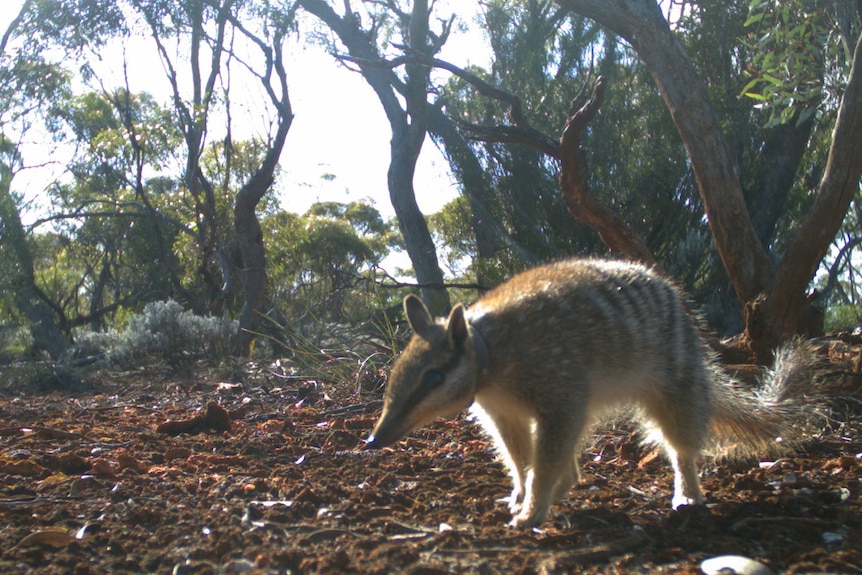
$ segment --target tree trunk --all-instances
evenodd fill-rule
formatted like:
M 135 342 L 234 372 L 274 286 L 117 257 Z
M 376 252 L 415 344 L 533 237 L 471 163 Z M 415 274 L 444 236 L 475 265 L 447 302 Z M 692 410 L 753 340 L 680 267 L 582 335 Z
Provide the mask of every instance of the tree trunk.
M 450 305 L 434 245 L 424 217 L 416 202 L 413 182 L 417 160 L 427 133 L 426 111 L 430 67 L 425 64 L 410 63 L 406 67 L 406 79 L 402 82 L 383 61 L 370 39 L 377 39 L 361 28 L 359 22 L 350 9 L 349 2 L 345 2 L 346 14 L 342 17 L 337 15 L 324 0 L 300 0 L 300 5 L 323 22 L 337 35 L 359 67 L 362 75 L 375 92 L 389 121 L 392 132 L 390 144 L 390 163 L 387 180 L 390 197 L 424 299 L 433 313 L 442 314 Z M 428 28 L 429 13 L 427 0 L 419 0 L 413 3 L 407 41 L 411 52 L 424 56 L 429 51 Z M 406 104 L 406 109 L 401 106 L 401 97 Z
M 784 211 L 788 195 L 795 181 L 796 174 L 812 133 L 815 124 L 813 116 L 798 125 L 794 117 L 789 123 L 779 125 L 769 130 L 765 137 L 759 159 L 759 168 L 751 183 L 745 187 L 745 195 L 755 232 L 763 245 L 768 247 L 774 238 L 775 225 Z
M 242 267 L 240 271 L 245 293 L 244 304 L 239 317 L 239 327 L 234 346 L 234 354 L 247 357 L 251 354 L 253 342 L 259 325 L 265 299 L 266 281 L 265 252 L 262 231 L 256 213 L 256 206 L 272 182 L 264 180 L 257 181 L 253 178 L 237 194 L 234 209 L 234 226 L 242 260 Z
M 704 84 L 673 34 L 655 0 L 557 0 L 559 5 L 594 20 L 624 38 L 633 46 L 653 77 L 688 153 L 718 252 L 732 282 L 738 298 L 743 303 L 752 300 L 768 285 L 770 263 L 766 253 L 755 232 L 744 199 L 740 181 Z
M 858 149 L 859 138 L 862 133 L 862 33 L 855 47 L 852 67 L 837 116 L 825 170 L 814 205 L 808 213 L 787 249 L 768 290 L 759 298 L 746 307 L 746 333 L 753 349 L 761 357 L 768 356 L 767 344 L 779 341 L 791 333 L 815 334 L 822 330 L 822 317 L 810 308 L 804 292 L 839 229 L 854 196 L 859 190 L 859 181 L 862 174 L 862 156 Z
M 432 106 L 428 111 L 429 130 L 441 142 L 450 166 L 458 172 L 458 179 L 462 184 L 464 194 L 467 198 L 472 212 L 472 227 L 476 242 L 477 258 L 481 261 L 488 260 L 503 248 L 508 248 L 522 260 L 531 263 L 538 263 L 537 257 L 515 241 L 489 208 L 493 199 L 489 184 L 483 169 L 475 154 L 462 134 L 440 109 Z M 494 287 L 486 284 L 480 265 L 477 271 L 477 284 L 486 288 Z
M 278 94 L 271 87 L 268 91 L 271 101 L 278 113 L 278 126 L 261 165 L 236 195 L 234 210 L 234 225 L 242 258 L 242 269 L 240 275 L 245 287 L 245 299 L 239 320 L 239 329 L 233 351 L 238 355 L 250 357 L 254 340 L 265 311 L 267 279 L 265 261 L 265 249 L 262 230 L 256 214 L 257 206 L 272 184 L 275 171 L 294 117 L 290 100 L 282 47 L 283 32 L 279 31 L 274 35 L 272 49 L 263 50 L 267 60 L 267 75 L 262 78 L 265 87 L 272 79 L 279 87 Z
M 768 361 L 773 347 L 788 334 L 807 333 L 816 328 L 816 318 L 809 305 L 804 292 L 841 223 L 853 194 L 858 192 L 862 158 L 855 147 L 862 130 L 862 90 L 859 67 L 860 49 L 856 48 L 853 67 L 838 115 L 826 170 L 814 206 L 788 248 L 778 268 L 773 268 L 755 230 L 743 197 L 741 185 L 703 81 L 698 77 L 694 65 L 686 56 L 654 0 L 556 0 L 560 6 L 594 20 L 627 40 L 636 50 L 655 80 L 689 155 L 716 247 L 740 301 L 746 308 L 747 335 L 752 349 L 761 361 Z
M 406 248 L 415 272 L 422 296 L 429 308 L 436 314 L 441 314 L 450 306 L 445 290 L 442 272 L 437 259 L 436 250 L 425 219 L 416 202 L 413 184 L 415 169 L 421 147 L 415 144 L 415 139 L 421 135 L 409 127 L 394 127 L 390 148 L 390 164 L 387 178 L 391 201 L 397 217 L 399 228 L 405 241 Z M 424 129 L 421 134 L 424 140 Z
M 50 306 L 35 282 L 33 259 L 15 203 L 10 193 L 12 175 L 10 170 L 4 166 L 0 166 L 0 238 L 11 273 L 7 280 L 14 294 L 14 301 L 19 311 L 29 322 L 35 350 L 47 352 L 52 358 L 58 358 L 68 347 L 70 342 L 56 322 L 58 315 Z

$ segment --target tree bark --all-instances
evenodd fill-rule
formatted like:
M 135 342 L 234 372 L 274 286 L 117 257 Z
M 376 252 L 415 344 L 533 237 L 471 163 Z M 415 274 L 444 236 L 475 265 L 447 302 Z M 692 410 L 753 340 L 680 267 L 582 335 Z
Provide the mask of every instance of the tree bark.
M 738 299 L 743 303 L 753 300 L 769 283 L 771 266 L 765 250 L 755 232 L 743 195 L 741 183 L 704 84 L 673 34 L 655 0 L 556 0 L 560 6 L 592 19 L 627 40 L 638 53 L 653 77 L 688 153 L 718 252 L 732 282 Z
M 853 197 L 859 190 L 860 175 L 862 171 L 862 158 L 858 146 L 862 128 L 862 34 L 860 34 L 855 49 L 852 67 L 837 116 L 825 170 L 814 205 L 810 210 L 788 248 L 773 282 L 775 288 L 786 286 L 793 291 L 800 291 L 806 287 L 834 238 L 841 224 Z
M 589 189 L 587 164 L 581 141 L 588 125 L 598 111 L 603 101 L 605 85 L 603 77 L 598 77 L 588 98 L 583 94 L 572 101 L 567 121 L 563 133 L 559 152 L 560 168 L 559 182 L 565 205 L 574 219 L 594 229 L 609 249 L 630 259 L 643 262 L 655 268 L 660 267 L 646 244 L 627 223 L 621 220 L 608 208 L 598 201 Z
M 813 116 L 799 125 L 794 118 L 788 123 L 771 128 L 765 136 L 758 163 L 759 167 L 751 183 L 745 186 L 745 195 L 755 232 L 763 245 L 768 248 L 774 238 L 775 225 L 784 211 L 788 195 L 794 183 L 799 166 L 808 145 L 815 123 Z
M 33 260 L 22 223 L 10 191 L 12 172 L 5 166 L 0 165 L 0 238 L 11 272 L 9 282 L 17 308 L 30 323 L 30 329 L 35 349 L 46 352 L 55 360 L 68 348 L 70 341 L 63 333 L 56 321 L 58 314 L 51 307 L 36 284 Z
M 472 227 L 476 243 L 477 257 L 481 260 L 488 260 L 501 249 L 508 248 L 523 261 L 532 264 L 538 263 L 538 257 L 514 240 L 490 208 L 494 198 L 488 180 L 478 159 L 461 132 L 452 121 L 437 107 L 429 106 L 428 116 L 430 132 L 441 142 L 450 165 L 457 173 L 472 212 Z M 476 279 L 477 284 L 486 288 L 494 287 L 486 284 L 480 272 Z
M 838 231 L 852 199 L 859 190 L 859 183 L 862 172 L 862 156 L 858 149 L 859 138 L 862 133 L 862 33 L 855 48 L 852 66 L 837 116 L 825 170 L 814 205 L 808 213 L 787 249 L 768 290 L 761 296 L 746 306 L 746 334 L 754 351 L 759 357 L 766 358 L 769 354 L 768 344 L 778 341 L 790 334 L 812 334 L 822 330 L 822 318 L 808 305 L 804 292 Z
M 851 72 L 835 125 L 828 162 L 814 205 L 791 242 L 778 267 L 773 268 L 755 229 L 744 201 L 741 184 L 704 85 L 673 35 L 655 0 L 556 0 L 560 6 L 594 20 L 627 40 L 645 63 L 657 84 L 688 153 L 718 252 L 732 282 L 738 298 L 745 307 L 746 335 L 752 350 L 761 362 L 770 361 L 772 348 L 789 334 L 817 332 L 817 315 L 807 302 L 805 290 L 838 230 L 853 196 L 858 190 L 862 159 L 856 147 L 862 128 L 862 53 L 857 42 Z
M 338 37 L 379 99 L 389 122 L 392 133 L 390 144 L 390 164 L 387 177 L 390 198 L 424 299 L 433 313 L 442 314 L 450 305 L 434 245 L 425 219 L 416 202 L 414 186 L 414 179 L 416 164 L 427 133 L 426 110 L 430 67 L 423 64 L 411 63 L 406 66 L 406 79 L 402 81 L 383 61 L 371 40 L 373 35 L 363 30 L 351 9 L 349 1 L 345 0 L 345 16 L 339 16 L 324 0 L 300 0 L 299 5 L 326 24 Z M 415 1 L 409 19 L 407 44 L 410 51 L 420 55 L 426 55 L 440 48 L 430 46 L 428 24 L 429 12 L 427 0 Z M 406 105 L 403 109 L 399 97 L 403 97 Z
M 239 317 L 239 327 L 234 346 L 234 354 L 246 357 L 250 355 L 265 301 L 266 286 L 265 252 L 262 231 L 256 213 L 256 207 L 272 182 L 272 174 L 267 175 L 263 168 L 237 193 L 234 209 L 234 226 L 242 260 L 242 267 L 240 271 L 245 293 L 244 304 Z
M 278 123 L 275 135 L 270 143 L 261 165 L 236 195 L 234 209 L 234 226 L 242 259 L 241 277 L 245 287 L 245 301 L 239 317 L 239 330 L 235 341 L 234 352 L 245 357 L 251 355 L 254 340 L 265 311 L 267 279 L 263 233 L 256 212 L 257 206 L 272 184 L 275 171 L 294 117 L 287 82 L 287 75 L 283 59 L 283 45 L 284 30 L 277 30 L 270 46 L 258 38 L 250 37 L 261 49 L 266 59 L 266 74 L 260 76 L 263 86 L 278 114 Z M 277 84 L 277 91 L 270 83 Z

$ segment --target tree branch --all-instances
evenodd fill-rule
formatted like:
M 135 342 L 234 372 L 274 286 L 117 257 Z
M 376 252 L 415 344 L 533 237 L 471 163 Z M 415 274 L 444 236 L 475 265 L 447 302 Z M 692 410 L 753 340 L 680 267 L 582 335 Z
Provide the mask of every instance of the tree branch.
M 152 219 L 156 219 L 166 222 L 182 232 L 192 237 L 196 237 L 195 233 L 179 221 L 138 202 L 114 202 L 106 200 L 93 199 L 85 201 L 72 213 L 64 214 L 57 214 L 37 219 L 27 227 L 31 230 L 50 222 L 64 220 L 97 217 L 118 217 Z M 113 211 L 98 211 L 94 212 L 84 211 L 86 207 L 93 204 L 107 204 L 118 208 Z M 142 211 L 127 212 L 118 211 L 124 207 L 132 207 Z
M 560 6 L 595 21 L 627 40 L 645 63 L 663 98 L 687 151 L 703 202 L 710 229 L 721 260 L 731 279 L 738 299 L 743 303 L 751 300 L 769 285 L 772 265 L 754 229 L 743 195 L 735 163 L 729 152 L 721 127 L 703 82 L 674 35 L 655 0 L 555 0 Z
M 509 107 L 509 116 L 513 125 L 495 126 L 485 126 L 457 121 L 458 125 L 471 133 L 470 139 L 488 142 L 503 143 L 520 143 L 532 146 L 554 158 L 559 158 L 559 143 L 542 132 L 532 127 L 524 114 L 521 99 L 516 95 L 496 87 L 485 81 L 478 76 L 444 60 L 415 54 L 411 54 L 386 60 L 382 58 L 365 62 L 368 66 L 375 66 L 392 69 L 409 64 L 418 64 L 445 70 L 473 86 L 480 95 L 502 102 Z M 345 56 L 342 58 L 361 64 L 358 59 Z
M 16 16 L 10 23 L 0 40 L 0 55 L 4 54 L 8 42 L 12 35 L 23 20 L 26 14 L 35 1 L 33 0 L 27 0 L 22 4 L 21 8 Z
M 802 293 L 810 281 L 838 231 L 853 197 L 859 190 L 860 175 L 862 171 L 862 155 L 858 150 L 858 139 L 862 129 L 862 34 L 859 35 L 856 46 L 851 70 L 838 112 L 825 170 L 814 205 L 808 213 L 789 245 L 776 274 L 770 291 L 774 294 Z M 789 295 L 774 303 L 780 308 L 792 304 Z
M 581 141 L 589 123 L 595 116 L 603 102 L 605 89 L 605 79 L 600 76 L 594 81 L 590 96 L 586 95 L 586 85 L 579 96 L 571 101 L 569 115 L 561 138 L 560 151 L 561 167 L 559 181 L 565 205 L 574 219 L 594 229 L 608 248 L 631 259 L 644 262 L 655 267 L 660 267 L 645 243 L 626 222 L 617 217 L 615 213 L 600 202 L 592 195 L 589 185 L 587 164 Z

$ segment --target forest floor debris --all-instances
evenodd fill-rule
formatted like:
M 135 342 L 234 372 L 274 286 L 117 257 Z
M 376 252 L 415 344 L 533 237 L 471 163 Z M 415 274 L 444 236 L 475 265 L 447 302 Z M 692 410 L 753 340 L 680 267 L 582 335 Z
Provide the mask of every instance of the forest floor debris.
M 861 573 L 862 565 L 862 422 L 849 411 L 811 441 L 803 453 L 772 462 L 722 463 L 706 459 L 701 468 L 708 506 L 670 511 L 671 471 L 664 459 L 640 448 L 636 435 L 625 427 L 603 427 L 582 455 L 584 480 L 557 506 L 539 532 L 509 530 L 505 498 L 512 487 L 477 426 L 458 419 L 438 422 L 383 451 L 364 450 L 364 440 L 380 409 L 379 392 L 361 392 L 356 387 L 267 377 L 267 370 L 249 371 L 244 384 L 220 382 L 215 370 L 202 370 L 181 380 L 152 368 L 123 373 L 95 372 L 88 375 L 89 386 L 74 393 L 1 387 L 0 403 L 0 572 L 65 573 L 417 573 L 701 573 L 700 562 L 721 555 L 749 557 L 776 573 Z

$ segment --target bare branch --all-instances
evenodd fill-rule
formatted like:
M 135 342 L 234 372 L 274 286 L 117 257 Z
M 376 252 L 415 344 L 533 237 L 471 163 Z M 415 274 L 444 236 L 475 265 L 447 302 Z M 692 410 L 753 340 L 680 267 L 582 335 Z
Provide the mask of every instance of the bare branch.
M 344 55 L 343 59 L 355 62 L 360 65 L 376 66 L 392 69 L 409 64 L 418 64 L 445 70 L 462 79 L 472 86 L 483 96 L 500 101 L 508 105 L 510 118 L 513 124 L 508 126 L 485 126 L 464 122 L 456 122 L 471 133 L 471 138 L 480 141 L 503 143 L 521 143 L 530 145 L 555 158 L 559 158 L 559 142 L 531 126 L 524 115 L 522 102 L 518 96 L 494 86 L 474 74 L 443 60 L 415 54 L 410 54 L 390 59 L 364 60 Z
M 25 15 L 33 4 L 35 0 L 26 0 L 22 5 L 17 15 L 10 23 L 5 32 L 0 40 L 0 55 L 4 54 L 8 42 L 12 35 L 23 20 Z
M 608 248 L 627 257 L 657 267 L 658 264 L 646 244 L 626 222 L 617 217 L 615 213 L 596 199 L 590 191 L 586 159 L 581 145 L 581 141 L 589 123 L 595 116 L 603 102 L 605 89 L 605 79 L 600 76 L 595 81 L 589 96 L 585 86 L 577 97 L 571 101 L 569 115 L 561 138 L 560 149 L 561 170 L 559 177 L 560 186 L 567 209 L 576 220 L 589 226 L 595 230 Z
M 56 221 L 98 217 L 118 217 L 129 218 L 158 219 L 174 227 L 185 234 L 195 237 L 194 232 L 188 228 L 181 222 L 162 213 L 156 211 L 141 202 L 114 202 L 109 200 L 91 199 L 83 202 L 71 213 L 56 214 L 37 219 L 29 225 L 28 229 L 32 230 L 44 224 Z M 85 208 L 94 205 L 105 205 L 116 208 L 112 211 L 105 210 L 89 211 Z M 140 211 L 121 211 L 122 208 L 133 208 Z

